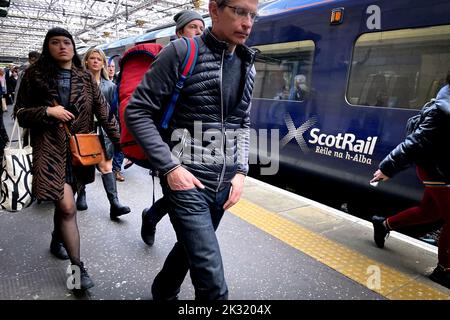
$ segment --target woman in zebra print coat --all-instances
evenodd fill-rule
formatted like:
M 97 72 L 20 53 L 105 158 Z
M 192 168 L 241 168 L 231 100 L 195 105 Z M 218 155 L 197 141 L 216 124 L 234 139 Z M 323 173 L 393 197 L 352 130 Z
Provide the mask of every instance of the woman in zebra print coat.
M 113 143 L 119 145 L 119 135 L 118 126 L 114 117 L 109 117 L 107 104 L 91 74 L 83 70 L 80 59 L 76 52 L 75 44 L 71 35 L 66 29 L 54 28 L 49 30 L 45 38 L 40 59 L 26 70 L 18 93 L 15 114 L 21 126 L 31 130 L 31 143 L 33 147 L 33 195 L 39 200 L 55 202 L 54 227 L 50 249 L 53 254 L 62 259 L 70 258 L 75 275 L 79 275 L 71 289 L 88 289 L 94 285 L 80 259 L 80 238 L 76 218 L 77 211 L 75 206 L 74 193 L 79 183 L 87 184 L 94 181 L 95 167 L 72 167 L 67 134 L 62 123 L 67 123 L 72 133 L 88 133 L 94 131 L 94 114 Z

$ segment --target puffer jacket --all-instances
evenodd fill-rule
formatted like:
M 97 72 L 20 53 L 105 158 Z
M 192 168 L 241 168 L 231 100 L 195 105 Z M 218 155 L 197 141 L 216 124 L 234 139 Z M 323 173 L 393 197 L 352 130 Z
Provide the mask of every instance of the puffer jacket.
M 448 85 L 441 89 L 436 98 L 436 102 L 426 114 L 424 119 L 416 131 L 411 134 L 390 153 L 380 164 L 379 169 L 386 175 L 391 177 L 400 171 L 407 168 L 414 163 L 422 168 L 432 180 L 450 183 L 450 88 Z
M 244 88 L 237 100 L 238 104 L 225 115 L 224 110 L 222 92 L 222 70 L 224 56 L 228 45 L 214 37 L 208 28 L 201 36 L 195 38 L 199 45 L 199 52 L 196 64 L 192 74 L 186 80 L 167 130 L 162 131 L 159 127 L 163 111 L 172 96 L 182 63 L 186 54 L 187 47 L 183 39 L 175 40 L 163 49 L 135 91 L 126 109 L 125 118 L 127 126 L 146 153 L 152 166 L 163 174 L 166 174 L 181 164 L 195 176 L 208 188 L 216 191 L 225 187 L 238 171 L 247 175 L 250 128 L 250 110 L 255 72 L 253 64 L 255 56 L 254 50 L 242 45 L 237 46 L 236 53 L 242 60 L 244 68 Z

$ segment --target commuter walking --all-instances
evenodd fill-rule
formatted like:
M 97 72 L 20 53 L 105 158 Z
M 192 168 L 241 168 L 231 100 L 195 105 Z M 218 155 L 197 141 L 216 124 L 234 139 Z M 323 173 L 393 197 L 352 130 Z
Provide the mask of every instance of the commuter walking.
M 108 60 L 107 70 L 108 74 L 108 79 L 116 83 L 116 71 L 114 57 L 110 57 Z
M 120 216 L 131 212 L 130 208 L 121 204 L 118 198 L 118 194 L 116 181 L 116 177 L 112 170 L 112 165 L 115 148 L 113 144 L 101 128 L 99 127 L 99 134 L 104 150 L 104 157 L 97 167 L 102 175 L 102 180 L 105 191 L 110 204 L 110 219 L 115 220 Z M 117 100 L 115 101 L 114 97 L 116 89 L 116 85 L 108 78 L 107 63 L 105 54 L 99 49 L 94 48 L 87 51 L 83 59 L 83 66 L 93 74 L 95 80 L 108 104 L 108 113 L 111 119 L 116 117 L 110 108 L 118 108 L 112 104 L 117 104 Z M 76 203 L 78 210 L 85 210 L 88 208 L 86 200 L 86 193 L 85 186 L 80 184 Z
M 2 87 L 1 82 L 0 85 L 0 134 L 0 164 L 2 160 L 4 153 L 4 149 L 8 143 L 9 142 L 9 138 L 5 128 L 4 123 L 3 117 L 4 111 L 1 105 L 3 100 L 2 95 L 3 90 Z M 2 68 L 1 67 L 0 70 L 0 77 L 4 72 Z M 0 177 L 3 169 L 0 165 Z
M 8 98 L 8 104 L 13 104 L 13 101 L 15 101 L 15 91 L 17 83 L 18 77 L 18 73 L 19 69 L 18 66 L 12 66 L 10 70 L 9 76 L 7 79 L 7 89 L 9 97 Z
M 168 210 L 168 206 L 166 198 L 162 197 L 150 207 L 143 210 L 142 214 L 141 237 L 144 242 L 151 247 L 154 243 L 157 223 L 164 217 Z M 185 37 L 192 38 L 201 35 L 205 27 L 203 19 L 200 14 L 194 11 L 184 10 L 178 13 L 174 16 L 174 20 L 176 23 L 176 33 L 178 38 Z
M 228 293 L 219 245 L 215 232 L 224 213 L 239 200 L 248 168 L 250 106 L 255 74 L 253 63 L 256 54 L 244 44 L 250 34 L 257 11 L 258 0 L 217 0 L 208 2 L 213 27 L 206 29 L 202 35 L 194 38 L 200 46 L 196 64 L 192 74 L 186 80 L 167 130 L 161 129 L 158 122 L 177 81 L 182 57 L 186 57 L 187 45 L 183 39 L 173 41 L 161 51 L 152 67 L 135 91 L 125 112 L 126 122 L 138 142 L 144 149 L 153 167 L 159 171 L 164 195 L 168 201 L 169 215 L 177 237 L 177 242 L 169 254 L 162 269 L 156 277 L 152 285 L 152 293 L 155 300 L 175 300 L 188 270 L 195 290 L 195 298 L 201 300 L 228 299 Z M 208 139 L 212 134 L 216 139 Z M 184 142 L 180 150 L 180 140 Z M 198 139 L 200 135 L 205 139 Z
M 176 34 L 178 38 L 185 37 L 192 38 L 201 35 L 205 27 L 204 21 L 201 15 L 194 11 L 186 10 L 182 10 L 176 14 L 173 18 L 176 23 Z
M 7 107 L 7 103 L 6 98 L 8 94 L 7 87 L 6 74 L 5 69 L 0 67 L 0 100 L 3 113 L 8 111 Z
M 38 61 L 39 57 L 40 57 L 40 53 L 36 51 L 30 51 L 28 54 L 28 62 L 20 66 L 18 72 L 18 78 L 16 83 L 14 100 L 13 103 L 13 108 L 15 108 L 15 106 L 17 98 L 17 93 L 19 92 L 20 84 L 26 69 L 31 65 Z
M 435 103 L 424 115 L 423 119 L 418 128 L 393 150 L 380 164 L 371 181 L 385 181 L 392 177 L 400 171 L 415 163 L 417 167 L 417 173 L 424 186 L 424 192 L 422 200 L 419 206 L 410 208 L 388 218 L 377 216 L 372 217 L 374 229 L 374 241 L 378 247 L 383 248 L 385 243 L 385 239 L 390 230 L 396 230 L 407 227 L 436 222 L 443 219 L 444 223 L 438 244 L 438 265 L 430 275 L 430 279 L 450 289 L 450 155 L 448 151 L 450 131 L 450 73 L 447 78 L 448 84 L 439 91 Z
M 119 134 L 115 117 L 109 117 L 107 104 L 91 74 L 84 71 L 72 36 L 67 30 L 60 28 L 52 28 L 46 34 L 41 55 L 38 61 L 25 71 L 18 93 L 14 113 L 22 127 L 29 128 L 31 135 L 31 144 L 33 148 L 33 194 L 38 200 L 55 202 L 54 229 L 50 246 L 51 253 L 61 259 L 70 259 L 72 265 L 78 267 L 80 272 L 80 289 L 85 290 L 95 286 L 80 258 L 80 236 L 77 224 L 74 194 L 78 183 L 87 184 L 94 181 L 94 166 L 80 167 L 72 165 L 67 133 L 62 125 L 66 123 L 72 133 L 88 133 L 94 130 L 94 115 L 115 145 L 119 143 Z
M 121 182 L 125 181 L 121 171 L 124 158 L 124 153 L 120 150 L 115 150 L 114 153 L 112 165 L 113 170 L 116 180 Z M 115 67 L 114 56 L 109 58 L 108 59 L 108 66 L 107 68 L 109 80 L 116 84 L 117 78 L 115 71 Z M 119 120 L 118 103 L 118 93 L 116 90 L 114 93 L 113 102 L 109 104 L 114 105 L 114 113 L 117 120 Z M 120 127 L 120 121 L 119 123 L 119 129 Z

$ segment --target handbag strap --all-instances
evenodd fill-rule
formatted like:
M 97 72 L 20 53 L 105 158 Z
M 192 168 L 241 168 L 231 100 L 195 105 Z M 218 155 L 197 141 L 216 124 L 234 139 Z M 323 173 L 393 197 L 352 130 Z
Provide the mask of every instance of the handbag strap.
M 27 147 L 30 147 L 31 145 L 31 132 L 30 128 L 27 128 L 26 130 L 28 134 L 28 142 Z
M 12 131 L 11 130 L 10 140 L 6 148 L 10 148 L 13 141 L 18 141 L 19 149 L 23 149 L 22 142 L 21 133 L 20 135 L 21 129 L 20 131 L 21 127 L 18 124 L 18 120 L 16 116 L 14 123 Z M 14 134 L 17 130 L 17 140 L 14 140 Z
M 69 128 L 68 127 L 66 123 L 63 123 L 64 128 L 68 137 L 70 138 L 72 135 Z
M 69 139 L 70 139 L 72 135 L 69 128 L 65 122 L 64 121 L 63 126 L 64 128 Z M 52 101 L 52 106 L 56 106 L 60 104 L 54 99 Z

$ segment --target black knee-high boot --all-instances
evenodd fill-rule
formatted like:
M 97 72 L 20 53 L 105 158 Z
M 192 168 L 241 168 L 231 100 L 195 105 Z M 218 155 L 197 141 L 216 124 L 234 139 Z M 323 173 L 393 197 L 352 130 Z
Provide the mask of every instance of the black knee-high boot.
M 77 210 L 81 211 L 89 209 L 86 201 L 86 196 L 85 185 L 81 185 L 77 193 L 77 197 L 76 204 Z
M 113 172 L 102 175 L 102 179 L 105 190 L 107 194 L 108 199 L 110 203 L 110 218 L 113 220 L 117 219 L 117 217 L 128 213 L 131 211 L 129 207 L 122 205 L 119 201 L 117 193 L 117 189 L 116 180 Z

